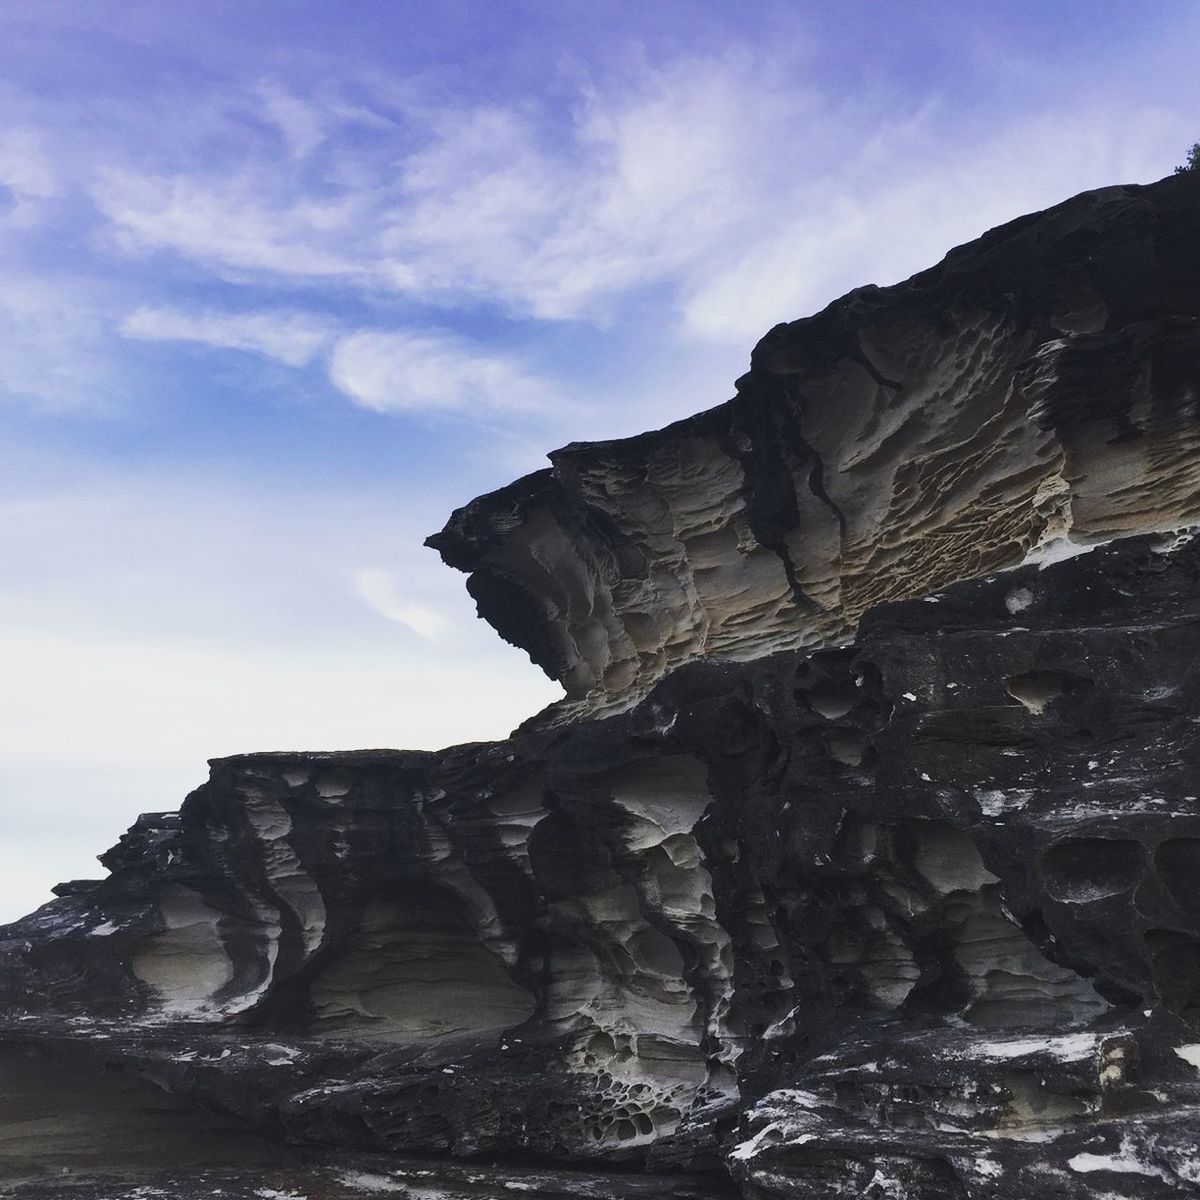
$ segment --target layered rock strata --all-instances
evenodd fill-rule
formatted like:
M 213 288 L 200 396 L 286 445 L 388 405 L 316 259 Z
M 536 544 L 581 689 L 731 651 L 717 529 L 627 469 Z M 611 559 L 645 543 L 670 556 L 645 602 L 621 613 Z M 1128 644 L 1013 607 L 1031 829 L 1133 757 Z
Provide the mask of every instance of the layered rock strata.
M 14 1195 L 74 1197 L 546 1195 L 956 1200 L 1200 1196 L 1200 538 L 1194 536 L 1200 282 L 1200 186 L 1171 180 L 1091 194 L 998 231 L 899 288 L 855 294 L 815 319 L 768 335 L 735 402 L 657 435 L 562 453 L 552 471 L 458 513 L 437 543 L 471 578 L 482 612 L 566 681 L 571 701 L 502 742 L 431 752 L 275 753 L 221 759 L 177 813 L 145 814 L 103 859 L 108 878 L 60 885 L 58 899 L 0 932 L 0 1174 Z
M 626 715 L 440 753 L 264 754 L 220 761 L 177 816 L 144 817 L 106 857 L 112 876 L 68 893 L 6 932 L 3 984 L 8 1044 L 35 1047 L 57 1064 L 91 1061 L 295 1145 L 461 1157 L 513 1153 L 719 1171 L 727 1153 L 751 1195 L 825 1195 L 821 1187 L 858 1187 L 879 1171 L 938 1195 L 984 1196 L 1011 1173 L 1016 1188 L 1092 1189 L 1096 1173 L 1069 1165 L 1143 1156 L 1147 1179 L 1187 1180 L 1199 1094 L 1200 912 L 1195 882 L 1200 861 L 1200 540 L 1139 538 L 1043 569 L 1033 567 L 871 613 L 852 647 L 775 655 L 754 664 L 696 663 L 675 672 Z
M 430 542 L 450 565 L 466 571 L 481 614 L 563 686 L 574 713 L 630 702 L 676 666 L 701 656 L 742 662 L 781 650 L 845 641 L 864 612 L 883 602 L 927 594 L 953 582 L 1129 534 L 1179 527 L 1200 520 L 1200 440 L 1196 418 L 1200 340 L 1200 217 L 1193 178 L 1177 175 L 1152 186 L 1105 188 L 1000 227 L 903 284 L 855 290 L 816 316 L 777 326 L 758 344 L 732 401 L 661 430 L 621 441 L 572 445 L 551 455 L 552 467 L 468 504 Z

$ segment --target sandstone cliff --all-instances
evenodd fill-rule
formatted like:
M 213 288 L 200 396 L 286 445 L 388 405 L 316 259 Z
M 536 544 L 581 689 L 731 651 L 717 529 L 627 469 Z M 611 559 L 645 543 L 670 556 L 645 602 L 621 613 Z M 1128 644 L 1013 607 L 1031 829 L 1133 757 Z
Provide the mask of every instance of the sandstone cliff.
M 653 434 L 557 452 L 551 468 L 460 509 L 431 543 L 469 578 L 482 615 L 567 688 L 567 700 L 502 743 L 429 752 L 275 753 L 219 760 L 177 813 L 145 814 L 103 859 L 108 878 L 61 885 L 59 899 L 0 932 L 0 1174 L 25 1196 L 585 1196 L 954 1198 L 1200 1195 L 1200 543 L 1190 532 L 1200 515 L 1200 180 L 1182 177 L 1088 194 L 995 231 L 900 286 L 856 291 L 817 316 L 770 331 L 729 403 Z
M 1178 527 L 1200 520 L 1195 399 L 1200 222 L 1191 176 L 1176 176 L 1154 186 L 1107 188 L 1018 220 L 950 253 L 940 265 L 892 288 L 859 288 L 814 317 L 774 327 L 758 345 L 732 401 L 659 431 L 611 443 L 572 445 L 551 455 L 552 467 L 469 504 L 429 541 L 450 565 L 466 571 L 481 614 L 588 708 L 630 701 L 675 667 L 700 656 L 742 662 L 782 650 L 845 642 L 863 613 L 884 602 L 927 594 L 953 582 L 1140 532 Z

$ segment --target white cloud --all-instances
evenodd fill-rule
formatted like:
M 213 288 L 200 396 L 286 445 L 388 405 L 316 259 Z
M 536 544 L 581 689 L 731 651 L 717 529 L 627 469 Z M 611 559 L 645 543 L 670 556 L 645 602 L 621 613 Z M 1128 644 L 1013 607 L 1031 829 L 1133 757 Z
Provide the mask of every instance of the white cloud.
M 421 544 L 471 483 L 449 465 L 438 474 L 445 487 L 399 498 L 393 484 L 349 474 L 296 473 L 265 486 L 257 466 L 244 473 L 172 459 L 169 470 L 152 471 L 126 459 L 106 468 L 81 454 L 62 459 L 49 455 L 0 477 L 0 560 L 7 566 L 0 579 L 0 627 L 144 637 L 219 639 L 262 650 L 271 644 L 279 654 L 331 634 L 378 640 L 378 622 L 346 593 L 345 580 L 364 564 L 389 563 L 405 582 L 406 592 L 486 640 L 486 628 L 471 619 L 472 606 L 459 577 Z
M 60 195 L 60 188 L 40 133 L 31 129 L 14 128 L 0 131 L 0 190 L 6 203 L 0 203 L 0 229 L 24 230 L 34 226 L 44 213 L 46 202 Z
M 459 411 L 474 413 L 492 411 L 529 412 L 549 405 L 552 395 L 550 386 L 508 355 L 488 352 L 448 333 L 360 331 L 338 340 L 330 360 L 330 377 L 335 386 L 359 405 L 378 412 L 424 410 Z
M 118 244 L 129 251 L 171 250 L 226 277 L 324 281 L 369 292 L 392 291 L 444 306 L 490 304 L 517 316 L 616 322 L 628 298 L 650 285 L 668 289 L 661 302 L 666 332 L 744 343 L 779 320 L 804 315 L 853 285 L 898 278 L 936 260 L 953 242 L 1090 185 L 1163 173 L 1190 136 L 1184 117 L 1119 97 L 1069 95 L 1061 112 L 1014 113 L 981 133 L 926 95 L 864 94 L 849 100 L 819 91 L 783 53 L 678 59 L 578 89 L 574 103 L 552 107 L 515 96 L 507 103 L 469 106 L 400 100 L 406 120 L 263 83 L 254 95 L 289 147 L 264 145 L 258 157 L 188 175 L 106 169 L 93 194 Z M 322 171 L 316 179 L 297 162 L 320 150 Z M 356 349 L 381 357 L 383 343 L 359 343 Z
M 58 195 L 58 187 L 40 133 L 30 129 L 9 129 L 0 132 L 0 183 L 22 196 L 44 199 Z
M 748 129 L 766 130 L 769 138 L 802 120 L 814 103 L 802 89 L 771 85 L 760 67 L 732 59 L 674 63 L 603 95 L 594 88 L 580 95 L 578 104 L 557 114 L 517 100 L 508 106 L 409 106 L 407 125 L 350 106 L 317 105 L 270 84 L 259 88 L 268 120 L 282 128 L 293 160 L 327 142 L 328 160 L 319 183 L 265 145 L 259 160 L 184 175 L 110 168 L 100 171 L 92 195 L 118 246 L 130 252 L 170 251 L 219 272 L 339 281 L 349 286 L 395 291 L 446 304 L 483 301 L 534 317 L 608 319 L 623 291 L 670 279 L 751 217 L 755 189 L 777 170 Z M 329 133 L 350 126 L 369 133 L 338 146 Z
M 354 232 L 366 218 L 359 197 L 345 193 L 334 199 L 306 196 L 300 188 L 290 191 L 268 171 L 256 174 L 240 172 L 210 178 L 182 175 L 159 175 L 109 168 L 100 171 L 92 195 L 99 211 L 108 221 L 117 245 L 133 253 L 167 249 L 219 271 L 247 272 L 298 278 L 358 280 L 368 273 L 363 264 L 347 256 Z
M 362 330 L 341 334 L 332 320 L 297 310 L 236 312 L 143 306 L 129 315 L 119 326 L 124 337 L 140 340 L 184 342 L 257 353 L 293 367 L 308 366 L 321 352 L 329 350 L 328 376 L 336 388 L 360 406 L 379 412 L 533 412 L 547 407 L 551 386 L 514 358 L 444 331 Z
M 116 372 L 109 349 L 108 330 L 92 281 L 75 278 L 38 277 L 14 272 L 0 280 L 0 403 L 18 403 L 44 413 L 86 412 L 93 415 L 115 412 Z
M 321 107 L 302 99 L 273 81 L 263 81 L 258 90 L 264 112 L 269 121 L 277 127 L 284 138 L 293 157 L 302 159 L 312 154 L 327 137 L 331 123 L 329 116 Z
M 308 313 L 293 311 L 264 311 L 237 313 L 209 310 L 191 312 L 177 308 L 141 307 L 122 322 L 120 331 L 127 337 L 143 340 L 192 342 L 214 347 L 254 352 L 296 368 L 308 364 L 330 341 L 333 331 L 332 323 Z
M 400 283 L 442 296 L 475 295 L 540 318 L 610 318 L 614 299 L 626 290 L 669 278 L 744 218 L 747 186 L 756 173 L 748 130 L 755 121 L 774 121 L 801 108 L 790 95 L 773 96 L 751 87 L 741 64 L 688 62 L 646 76 L 618 99 L 590 93 L 567 130 L 547 131 L 520 108 L 446 113 L 436 122 L 430 144 L 405 160 L 401 193 L 385 213 L 381 244 L 388 261 L 404 264 Z
M 354 572 L 351 578 L 352 589 L 372 610 L 387 619 L 405 626 L 427 641 L 440 641 L 452 629 L 452 622 L 443 614 L 426 605 L 401 597 L 396 580 L 387 570 L 366 568 Z
M 844 161 L 789 197 L 772 197 L 774 212 L 759 235 L 738 243 L 736 255 L 726 254 L 708 270 L 696 272 L 685 289 L 683 328 L 695 338 L 750 344 L 776 322 L 809 315 L 852 288 L 868 283 L 891 284 L 936 263 L 948 250 L 1022 214 L 1053 205 L 1085 187 L 1120 181 L 1153 179 L 1188 134 L 1185 118 L 1149 106 L 1125 113 L 1119 122 L 1100 112 L 1079 112 L 1029 121 L 951 153 L 930 120 L 876 130 L 872 145 L 846 130 Z

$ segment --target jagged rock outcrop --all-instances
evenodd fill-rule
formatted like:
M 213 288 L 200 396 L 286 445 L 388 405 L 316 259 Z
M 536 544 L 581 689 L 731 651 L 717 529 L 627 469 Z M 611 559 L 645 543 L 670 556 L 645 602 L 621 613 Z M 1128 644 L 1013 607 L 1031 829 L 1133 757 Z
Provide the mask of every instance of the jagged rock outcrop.
M 996 232 L 899 288 L 855 294 L 818 317 L 769 334 L 735 402 L 655 435 L 562 453 L 553 470 L 456 513 L 438 548 L 472 575 L 482 612 L 567 682 L 571 701 L 500 743 L 429 752 L 277 753 L 220 759 L 178 812 L 144 815 L 103 859 L 108 878 L 61 885 L 58 899 L 0 932 L 0 1168 L 26 1196 L 370 1195 L 825 1198 L 966 1200 L 1200 1195 L 1200 547 L 1195 436 L 1200 427 L 1200 186 L 1183 179 L 1090 194 Z
M 1013 222 L 951 252 L 940 265 L 891 288 L 859 288 L 814 317 L 775 327 L 758 345 L 734 400 L 657 432 L 615 442 L 571 445 L 550 456 L 553 466 L 461 508 L 429 543 L 464 572 L 481 614 L 565 687 L 573 713 L 628 702 L 679 664 L 704 656 L 741 662 L 777 651 L 847 640 L 861 616 L 879 603 L 931 593 L 953 582 L 1121 536 L 1188 525 L 1200 519 L 1200 438 L 1196 418 L 1200 355 L 1200 220 L 1195 180 L 1181 174 L 1149 187 L 1109 187 Z

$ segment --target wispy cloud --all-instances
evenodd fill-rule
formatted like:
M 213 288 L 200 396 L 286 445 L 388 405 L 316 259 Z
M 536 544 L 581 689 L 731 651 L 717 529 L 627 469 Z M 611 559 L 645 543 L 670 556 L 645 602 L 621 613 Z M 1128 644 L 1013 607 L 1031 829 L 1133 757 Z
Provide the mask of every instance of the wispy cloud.
M 411 295 L 429 304 L 490 303 L 516 315 L 548 319 L 611 320 L 617 299 L 626 291 L 671 279 L 753 216 L 755 192 L 777 171 L 748 130 L 759 129 L 768 141 L 810 116 L 815 101 L 807 91 L 769 79 L 748 58 L 722 61 L 680 61 L 610 86 L 583 85 L 573 105 L 551 109 L 528 100 L 468 107 L 409 101 L 404 122 L 360 106 L 300 97 L 272 83 L 258 84 L 246 99 L 282 137 L 282 148 L 263 144 L 257 164 L 244 157 L 184 173 L 107 166 L 99 172 L 91 194 L 116 246 L 130 253 L 170 252 L 217 272 L 319 280 Z M 301 162 L 352 125 L 359 135 L 324 154 L 316 175 Z
M 555 392 L 552 385 L 505 350 L 491 350 L 467 338 L 439 330 L 344 329 L 338 322 L 323 316 L 296 310 L 237 311 L 170 307 L 140 307 L 120 322 L 120 331 L 127 339 L 190 343 L 214 349 L 255 353 L 294 368 L 305 368 L 320 356 L 332 386 L 358 406 L 380 413 L 411 412 L 528 415 L 546 410 Z
M 449 333 L 360 331 L 339 339 L 330 358 L 329 375 L 335 386 L 360 406 L 379 412 L 428 411 L 498 412 L 527 413 L 548 407 L 554 394 L 550 384 L 520 364 L 511 354 L 487 351 Z
M 28 273 L 12 271 L 0 279 L 0 404 L 19 404 L 47 414 L 83 413 L 94 415 L 114 413 L 117 406 L 117 374 L 113 365 L 108 327 L 91 281 L 72 276 L 41 278 Z
M 403 625 L 425 640 L 438 641 L 445 637 L 452 627 L 451 621 L 443 614 L 426 605 L 403 597 L 395 577 L 385 569 L 365 568 L 355 572 L 350 579 L 354 593 L 375 612 L 386 619 Z
M 78 408 L 79 380 L 102 379 L 114 359 L 129 358 L 135 341 L 183 342 L 259 354 L 294 368 L 314 370 L 355 405 L 382 413 L 554 415 L 545 428 L 565 428 L 563 393 L 591 406 L 619 409 L 621 387 L 602 393 L 552 349 L 554 325 L 589 329 L 610 364 L 646 346 L 645 314 L 653 312 L 659 353 L 682 358 L 714 344 L 745 351 L 771 324 L 813 311 L 852 286 L 899 280 L 987 227 L 1088 185 L 1164 172 L 1193 134 L 1181 113 L 1095 94 L 1064 96 L 1062 112 L 1013 109 L 1004 122 L 981 127 L 959 122 L 933 92 L 831 89 L 785 47 L 654 60 L 616 73 L 558 77 L 554 94 L 510 94 L 475 103 L 439 91 L 435 80 L 403 83 L 352 76 L 313 89 L 281 76 L 221 83 L 181 117 L 156 109 L 165 128 L 145 132 L 145 144 L 55 145 L 55 130 L 28 126 L 0 135 L 0 187 L 9 189 L 9 221 L 33 222 L 58 205 L 79 221 L 90 203 L 91 234 L 71 233 L 102 269 L 151 281 L 123 318 L 42 287 L 0 298 L 0 325 L 9 336 L 0 361 L 0 388 L 46 407 Z M 727 381 L 716 380 L 701 404 L 721 398 Z M 652 404 L 638 420 L 656 423 Z
M 130 314 L 119 327 L 125 337 L 142 340 L 190 342 L 216 348 L 254 352 L 293 367 L 306 366 L 330 341 L 336 327 L 329 321 L 305 312 L 291 311 L 262 311 L 238 313 L 214 310 L 190 311 L 178 308 L 143 307 Z
M 996 131 L 985 140 L 948 149 L 934 110 L 906 122 L 882 122 L 871 137 L 847 127 L 840 130 L 848 148 L 843 158 L 791 193 L 770 196 L 760 229 L 690 276 L 683 289 L 682 329 L 693 338 L 752 342 L 775 322 L 809 314 L 857 285 L 894 283 L 936 262 L 950 249 L 1020 214 L 1053 204 L 1088 185 L 1153 179 L 1187 135 L 1184 117 L 1149 104 L 1123 113 L 1119 122 L 1100 109 L 1036 118 Z
M 335 123 L 330 114 L 319 105 L 303 99 L 275 81 L 262 81 L 257 90 L 265 117 L 278 128 L 294 158 L 301 159 L 307 158 L 324 142 Z
M 331 199 L 286 190 L 266 172 L 212 176 L 151 174 L 113 168 L 102 170 L 91 194 L 100 214 L 106 219 L 117 246 L 134 254 L 166 249 L 219 272 L 258 273 L 300 278 L 360 280 L 366 268 L 343 245 L 361 220 L 361 198 L 346 193 Z
M 42 213 L 45 202 L 60 195 L 59 185 L 39 133 L 31 129 L 12 128 L 0 131 L 0 224 L 11 229 L 24 229 L 35 223 Z
M 1063 113 L 1020 113 L 984 132 L 960 127 L 929 95 L 864 94 L 849 100 L 811 84 L 785 56 L 732 54 L 648 65 L 623 78 L 578 83 L 573 104 L 550 107 L 529 96 L 470 106 L 406 99 L 402 120 L 379 97 L 377 110 L 259 82 L 245 98 L 277 136 L 253 162 L 245 156 L 184 174 L 109 167 L 100 172 L 92 196 L 116 246 L 133 253 L 170 252 L 228 279 L 312 281 L 378 294 L 396 293 L 442 307 L 490 305 L 513 317 L 617 322 L 630 296 L 658 287 L 667 331 L 740 342 L 859 283 L 898 279 L 991 224 L 1090 184 L 1160 173 L 1187 133 L 1185 118 L 1153 105 L 1106 104 L 1102 96 L 1074 97 Z

